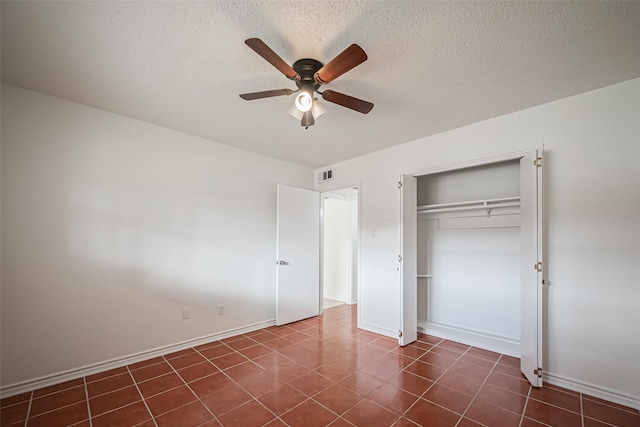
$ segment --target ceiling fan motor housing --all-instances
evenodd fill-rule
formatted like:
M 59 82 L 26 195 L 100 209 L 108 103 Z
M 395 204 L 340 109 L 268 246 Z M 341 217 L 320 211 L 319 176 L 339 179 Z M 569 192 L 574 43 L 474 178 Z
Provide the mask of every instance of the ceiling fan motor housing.
M 322 63 L 314 59 L 304 58 L 306 59 L 301 59 L 295 62 L 292 67 L 300 76 L 300 80 L 296 80 L 296 84 L 299 89 L 306 89 L 313 92 L 319 90 L 320 84 L 314 78 L 315 73 L 323 67 Z

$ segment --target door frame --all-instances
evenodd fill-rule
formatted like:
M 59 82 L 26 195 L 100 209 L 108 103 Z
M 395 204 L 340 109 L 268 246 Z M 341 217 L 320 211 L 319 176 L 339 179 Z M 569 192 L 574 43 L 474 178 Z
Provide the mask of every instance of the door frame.
M 537 240 L 538 244 L 536 252 L 541 263 L 538 284 L 538 289 L 537 310 L 539 317 L 537 331 L 537 353 L 539 369 L 542 370 L 543 366 L 543 351 L 544 315 L 545 311 L 544 302 L 544 284 L 549 283 L 546 279 L 546 257 L 544 221 L 542 221 L 542 200 L 536 200 L 536 210 L 538 226 L 537 232 L 538 236 Z M 477 159 L 429 168 L 410 173 L 406 173 L 402 175 L 412 176 L 416 178 L 421 176 L 453 171 L 511 161 L 519 160 L 534 153 L 541 157 L 544 149 L 544 145 L 538 149 L 526 149 Z M 537 181 L 538 187 L 537 194 L 533 195 L 537 198 L 542 190 L 542 175 L 538 173 Z M 542 386 L 542 379 L 541 375 L 536 384 L 532 383 L 535 386 Z M 401 222 L 401 233 L 404 228 L 404 219 L 401 214 L 400 220 Z M 401 243 L 401 254 L 405 253 Z M 400 313 L 404 311 L 404 307 L 400 307 Z M 401 281 L 401 288 L 404 286 Z M 523 265 L 522 268 L 529 267 Z M 400 304 L 404 304 L 403 300 Z
M 320 304 L 320 313 L 323 314 L 324 278 L 324 227 L 325 215 L 324 202 L 327 197 L 334 196 L 345 190 L 355 190 L 356 194 L 354 205 L 356 210 L 355 215 L 352 214 L 352 219 L 356 219 L 352 225 L 351 233 L 355 235 L 352 242 L 354 254 L 351 264 L 352 272 L 349 288 L 349 294 L 351 299 L 353 297 L 354 289 L 357 296 L 354 304 L 357 304 L 357 300 L 361 294 L 361 270 L 361 205 L 361 193 L 360 184 L 357 184 L 324 191 L 320 193 L 321 200 L 320 225 L 320 292 L 319 298 Z M 359 327 L 360 321 L 360 311 L 357 307 L 357 324 Z

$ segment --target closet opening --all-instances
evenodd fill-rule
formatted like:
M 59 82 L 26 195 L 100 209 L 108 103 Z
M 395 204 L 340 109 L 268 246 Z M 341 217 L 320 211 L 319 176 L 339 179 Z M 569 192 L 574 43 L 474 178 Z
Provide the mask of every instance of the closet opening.
M 399 185 L 401 192 L 401 306 L 400 345 L 405 345 L 416 339 L 417 332 L 421 332 L 521 358 L 521 371 L 534 386 L 542 386 L 543 253 L 542 236 L 542 150 L 534 149 L 402 176 Z
M 520 280 L 520 209 L 519 160 L 510 160 L 505 162 L 419 176 L 417 180 L 417 299 L 418 331 L 463 342 L 472 342 L 477 346 L 513 356 L 520 357 L 520 313 L 521 309 Z

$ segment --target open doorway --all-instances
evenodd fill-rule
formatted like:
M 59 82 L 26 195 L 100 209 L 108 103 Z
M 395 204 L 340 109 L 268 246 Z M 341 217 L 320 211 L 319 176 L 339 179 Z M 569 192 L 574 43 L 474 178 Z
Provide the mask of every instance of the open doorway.
M 322 194 L 322 271 L 322 305 L 324 309 L 343 304 L 357 304 L 358 285 L 358 188 L 347 188 Z

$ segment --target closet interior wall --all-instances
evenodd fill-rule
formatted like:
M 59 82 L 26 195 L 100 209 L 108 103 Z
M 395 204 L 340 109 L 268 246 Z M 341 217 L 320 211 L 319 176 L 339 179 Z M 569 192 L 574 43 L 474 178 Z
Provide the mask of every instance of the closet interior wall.
M 492 350 L 519 356 L 521 312 L 520 278 L 519 181 L 519 162 L 515 160 L 477 167 L 420 176 L 417 181 L 418 205 L 418 328 L 423 332 L 468 343 Z

